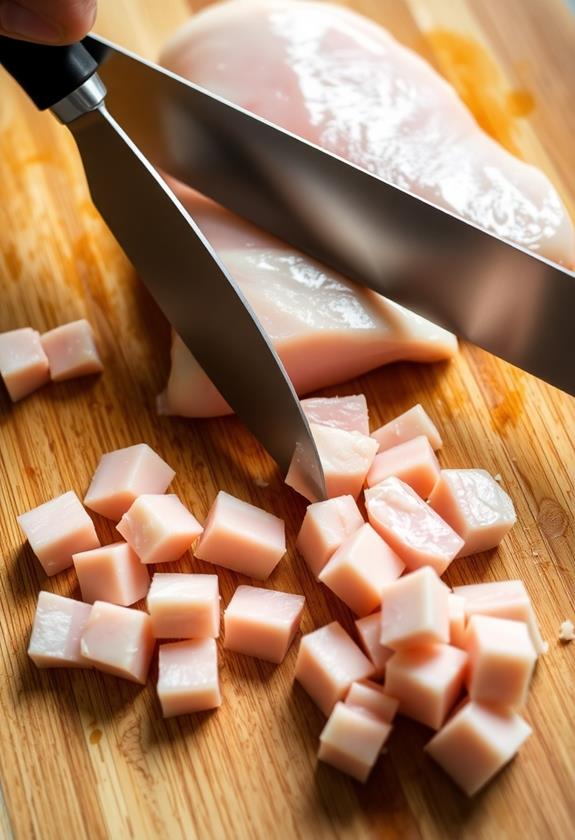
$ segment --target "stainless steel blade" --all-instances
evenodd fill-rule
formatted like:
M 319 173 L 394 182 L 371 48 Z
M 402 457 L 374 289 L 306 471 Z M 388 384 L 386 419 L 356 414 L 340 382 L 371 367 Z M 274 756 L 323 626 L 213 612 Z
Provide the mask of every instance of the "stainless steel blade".
M 103 105 L 69 124 L 80 150 L 93 200 L 164 314 L 232 407 L 286 473 L 295 453 L 307 480 L 310 498 L 325 498 L 324 478 L 316 447 L 296 394 L 279 358 L 242 293 L 220 263 L 206 239 L 162 179 Z
M 85 44 L 101 62 L 100 73 L 108 87 L 108 104 L 154 164 L 353 279 L 368 286 L 496 354 L 575 395 L 575 371 L 572 320 L 575 309 L 575 274 L 538 256 L 502 240 L 278 128 L 101 38 L 88 38 Z

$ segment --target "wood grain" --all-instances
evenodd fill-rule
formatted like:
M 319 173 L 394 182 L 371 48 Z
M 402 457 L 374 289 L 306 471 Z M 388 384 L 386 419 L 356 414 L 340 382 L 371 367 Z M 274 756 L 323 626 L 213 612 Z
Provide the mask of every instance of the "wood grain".
M 501 476 L 517 507 L 519 522 L 499 550 L 454 563 L 447 578 L 452 583 L 523 577 L 530 591 L 550 650 L 538 666 L 526 714 L 535 731 L 517 760 L 470 803 L 421 752 L 429 732 L 402 720 L 367 785 L 361 786 L 314 760 L 323 717 L 299 687 L 292 685 L 295 647 L 280 668 L 220 651 L 224 704 L 218 712 L 163 721 L 153 686 L 156 669 L 145 689 L 95 672 L 39 672 L 25 654 L 38 589 L 68 595 L 79 596 L 72 571 L 46 580 L 16 526 L 15 515 L 69 488 L 83 494 L 101 452 L 140 441 L 151 444 L 178 470 L 174 488 L 201 519 L 221 487 L 286 518 L 290 550 L 268 585 L 306 594 L 304 633 L 336 616 L 351 630 L 351 615 L 311 579 L 293 545 L 305 505 L 282 486 L 269 459 L 234 419 L 194 422 L 157 417 L 153 405 L 168 370 L 168 330 L 90 203 L 72 141 L 50 117 L 37 114 L 6 76 L 0 77 L 0 331 L 30 324 L 42 331 L 72 318 L 88 316 L 99 334 L 107 366 L 103 377 L 49 386 L 16 406 L 0 393 L 0 836 L 34 838 L 280 838 L 569 838 L 573 829 L 575 645 L 563 646 L 556 641 L 560 622 L 574 613 L 575 401 L 473 347 L 464 346 L 454 363 L 425 367 L 398 363 L 330 392 L 366 391 L 375 425 L 421 400 L 444 432 L 443 466 L 480 465 Z M 419 51 L 454 83 L 485 127 L 524 158 L 546 170 L 575 214 L 574 23 L 561 0 L 473 0 L 352 0 L 346 3 L 386 25 L 400 40 Z M 184 0 L 101 0 L 97 30 L 150 57 L 189 11 Z M 240 578 L 221 573 L 222 602 L 226 604 Z M 190 557 L 172 568 L 208 570 L 208 566 Z M 113 537 L 109 522 L 95 518 L 102 540 Z

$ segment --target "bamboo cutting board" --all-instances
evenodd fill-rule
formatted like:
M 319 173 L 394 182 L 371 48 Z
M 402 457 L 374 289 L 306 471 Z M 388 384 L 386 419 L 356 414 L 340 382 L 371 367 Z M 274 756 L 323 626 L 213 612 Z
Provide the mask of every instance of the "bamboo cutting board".
M 575 646 L 557 642 L 560 621 L 574 616 L 575 401 L 475 348 L 464 346 L 455 362 L 428 367 L 402 364 L 380 370 L 328 393 L 367 392 L 374 426 L 421 400 L 444 433 L 443 466 L 481 466 L 498 474 L 515 501 L 520 521 L 498 551 L 454 563 L 447 577 L 451 584 L 522 576 L 531 592 L 549 651 L 537 667 L 526 715 L 535 732 L 516 760 L 474 800 L 469 802 L 421 751 L 430 732 L 408 721 L 400 721 L 369 782 L 363 787 L 314 759 L 323 717 L 292 678 L 297 644 L 280 668 L 219 650 L 224 704 L 217 712 L 163 721 L 153 687 L 157 665 L 145 689 L 96 672 L 39 672 L 26 657 L 26 647 L 39 588 L 79 597 L 73 571 L 46 580 L 17 527 L 15 515 L 71 488 L 82 497 L 101 452 L 145 440 L 178 470 L 173 487 L 201 519 L 218 489 L 225 489 L 286 518 L 290 551 L 267 585 L 306 594 L 304 633 L 335 617 L 351 630 L 351 615 L 311 579 L 293 545 L 305 505 L 282 486 L 268 458 L 234 419 L 198 422 L 157 417 L 153 397 L 161 389 L 168 369 L 168 329 L 90 203 L 70 136 L 49 117 L 37 114 L 4 75 L 0 79 L 0 331 L 28 325 L 43 330 L 84 315 L 95 325 L 104 350 L 106 369 L 101 377 L 50 386 L 14 406 L 0 393 L 0 835 L 9 838 L 270 838 L 513 838 L 571 838 L 575 819 L 573 694 L 575 686 Z M 548 172 L 575 216 L 574 22 L 562 0 L 355 0 L 346 3 L 386 25 L 401 41 L 419 51 L 452 81 L 484 127 L 506 146 Z M 184 0 L 101 0 L 97 31 L 150 57 L 190 10 Z M 240 578 L 226 572 L 219 575 L 224 605 Z M 188 558 L 172 568 L 211 571 L 207 564 Z M 102 542 L 114 539 L 111 524 L 96 520 Z

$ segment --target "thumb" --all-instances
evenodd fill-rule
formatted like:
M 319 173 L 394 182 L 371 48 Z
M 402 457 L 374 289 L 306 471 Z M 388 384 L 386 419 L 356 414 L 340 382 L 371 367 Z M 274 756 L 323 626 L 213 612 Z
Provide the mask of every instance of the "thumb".
M 84 37 L 94 23 L 96 12 L 96 0 L 0 0 L 0 34 L 24 40 L 50 44 L 62 44 L 71 43 Z

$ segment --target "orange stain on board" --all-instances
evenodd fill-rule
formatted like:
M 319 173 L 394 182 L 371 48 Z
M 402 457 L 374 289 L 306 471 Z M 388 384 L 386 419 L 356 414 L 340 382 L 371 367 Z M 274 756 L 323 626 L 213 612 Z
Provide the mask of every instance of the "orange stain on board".
M 428 46 L 432 49 L 440 72 L 451 83 L 482 129 L 515 155 L 522 156 L 516 141 L 517 120 L 528 116 L 536 106 L 533 96 L 526 90 L 509 90 L 504 77 L 497 64 L 483 46 L 472 39 L 451 31 L 438 29 L 427 32 L 425 38 Z
M 493 426 L 496 432 L 503 435 L 509 428 L 513 429 L 523 414 L 523 386 L 515 388 L 509 388 L 501 400 L 490 409 L 490 413 Z
M 99 744 L 103 734 L 99 728 L 95 728 L 89 735 L 89 740 L 92 745 L 96 745 Z

